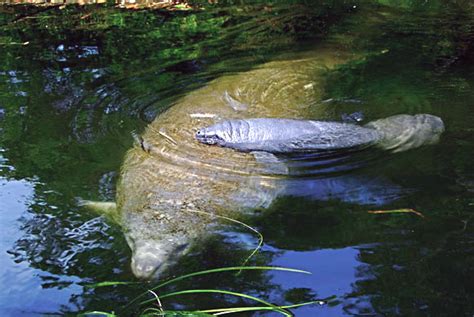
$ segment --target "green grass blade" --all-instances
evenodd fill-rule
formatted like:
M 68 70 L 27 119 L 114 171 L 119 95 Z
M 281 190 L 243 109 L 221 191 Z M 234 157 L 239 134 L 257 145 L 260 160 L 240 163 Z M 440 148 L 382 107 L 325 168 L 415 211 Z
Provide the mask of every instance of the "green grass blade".
M 266 310 L 273 310 L 273 308 L 272 307 L 264 306 L 255 306 L 251 307 L 242 307 L 226 308 L 214 309 L 202 310 L 198 312 L 211 313 L 215 316 L 243 312 L 257 311 Z M 319 303 L 319 301 L 309 301 L 311 302 L 307 302 L 290 305 L 278 306 L 276 306 L 282 309 L 287 309 L 296 308 L 300 307 Z
M 92 284 L 85 284 L 84 287 L 89 288 L 95 288 L 111 286 L 120 285 L 128 285 L 137 284 L 141 284 L 141 282 L 133 282 L 115 281 L 103 281 L 105 282 L 101 282 Z
M 207 214 L 212 217 L 216 217 L 230 221 L 238 224 L 248 229 L 258 235 L 259 241 L 257 246 L 243 262 L 241 266 L 245 266 L 248 262 L 261 248 L 263 244 L 264 239 L 263 236 L 258 230 L 243 222 L 229 217 L 218 215 L 217 215 L 203 211 L 197 210 L 190 210 L 190 212 Z M 241 271 L 240 271 L 236 274 L 240 274 Z
M 272 308 L 271 310 L 282 314 L 285 316 L 291 317 L 292 313 L 288 311 L 266 301 L 256 297 L 249 295 L 241 293 L 234 292 L 222 290 L 208 289 L 196 289 L 192 290 L 184 290 L 176 292 L 165 294 L 160 296 L 161 299 L 169 297 L 177 296 L 187 294 L 215 293 L 222 294 L 231 295 L 248 299 L 258 302 L 265 305 L 270 308 Z M 154 301 L 154 299 L 150 299 L 140 303 L 141 305 L 148 304 Z
M 211 314 L 204 313 L 197 311 L 164 311 L 164 315 L 161 316 L 164 317 L 214 317 L 214 315 L 209 315 Z M 145 316 L 139 315 L 141 316 L 139 317 L 147 317 Z M 155 316 L 160 316 L 158 315 L 157 315 Z
M 157 289 L 161 288 L 165 286 L 182 280 L 197 276 L 202 275 L 217 273 L 232 271 L 251 270 L 270 270 L 291 272 L 295 273 L 312 274 L 312 273 L 307 271 L 296 269 L 282 267 L 260 266 L 249 266 L 247 267 L 239 266 L 237 267 L 228 267 L 213 269 L 195 272 L 188 274 L 180 276 L 162 283 L 150 289 L 153 291 Z M 147 293 L 143 293 L 130 301 L 124 308 L 129 306 L 141 298 L 147 295 Z
M 79 314 L 78 317 L 84 317 L 94 315 L 105 317 L 116 317 L 118 316 L 112 313 L 103 312 L 97 311 L 90 311 L 92 312 L 87 312 Z
M 151 290 L 155 290 L 161 288 L 165 286 L 182 280 L 196 276 L 216 273 L 232 271 L 249 270 L 272 270 L 292 272 L 296 273 L 311 274 L 310 272 L 302 270 L 282 267 L 260 266 L 247 266 L 249 267 L 241 266 L 236 267 L 229 267 L 213 269 L 201 271 L 196 272 L 180 276 L 160 284 L 152 288 Z

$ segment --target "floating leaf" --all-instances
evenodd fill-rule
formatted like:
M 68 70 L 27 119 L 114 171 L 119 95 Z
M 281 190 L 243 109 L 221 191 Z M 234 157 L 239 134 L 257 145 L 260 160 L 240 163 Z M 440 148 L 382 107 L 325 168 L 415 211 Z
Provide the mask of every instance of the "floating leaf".
M 385 210 L 378 210 L 368 211 L 368 213 L 375 214 L 382 214 L 401 213 L 412 213 L 420 217 L 425 218 L 425 217 L 422 213 L 410 208 L 401 208 L 403 209 Z

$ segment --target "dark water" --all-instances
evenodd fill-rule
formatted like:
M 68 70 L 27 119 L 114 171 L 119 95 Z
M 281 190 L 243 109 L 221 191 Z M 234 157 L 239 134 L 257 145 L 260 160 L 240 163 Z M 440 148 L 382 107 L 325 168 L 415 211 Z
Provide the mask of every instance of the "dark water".
M 320 118 L 338 120 L 343 113 L 363 111 L 367 121 L 397 114 L 431 113 L 442 118 L 447 128 L 438 144 L 395 154 L 385 153 L 363 169 L 341 173 L 329 180 L 323 175 L 308 175 L 309 182 L 296 178 L 288 196 L 277 199 L 263 214 L 250 221 L 264 235 L 265 245 L 253 263 L 291 267 L 312 271 L 311 276 L 279 272 L 203 277 L 180 284 L 180 288 L 221 288 L 259 296 L 281 305 L 335 296 L 331 303 L 294 309 L 295 316 L 472 316 L 474 312 L 474 164 L 474 66 L 474 9 L 468 2 L 424 3 L 380 1 L 372 3 L 356 1 L 317 6 L 303 3 L 209 7 L 201 12 L 129 12 L 106 8 L 74 8 L 49 10 L 26 19 L 22 8 L 0 10 L 0 146 L 1 284 L 0 312 L 2 316 L 62 315 L 94 310 L 113 311 L 125 316 L 139 313 L 140 307 L 123 308 L 130 300 L 150 287 L 148 283 L 92 289 L 84 285 L 104 281 L 136 281 L 130 270 L 130 251 L 119 226 L 96 214 L 77 207 L 76 198 L 113 201 L 115 185 L 124 153 L 132 144 L 131 132 L 140 130 L 183 96 L 227 74 L 248 71 L 265 63 L 330 42 L 361 57 L 325 71 L 321 98 L 314 101 L 315 113 L 324 105 Z M 232 227 L 183 259 L 169 275 L 179 275 L 207 268 L 241 264 L 258 240 L 240 227 Z M 163 302 L 170 309 L 194 309 L 246 304 L 229 296 L 189 296 Z M 373 214 L 367 211 L 411 208 L 421 213 Z M 312 194 L 326 179 L 332 192 Z

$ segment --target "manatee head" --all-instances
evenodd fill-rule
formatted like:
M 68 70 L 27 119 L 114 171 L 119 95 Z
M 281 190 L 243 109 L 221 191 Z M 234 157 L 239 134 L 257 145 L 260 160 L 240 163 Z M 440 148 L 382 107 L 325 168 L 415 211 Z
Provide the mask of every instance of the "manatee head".
M 133 273 L 137 278 L 146 279 L 148 280 L 157 278 L 163 274 L 167 269 L 175 264 L 180 257 L 186 253 L 189 244 L 182 241 L 170 241 L 170 238 L 162 240 L 144 240 L 142 239 L 134 241 L 127 236 L 127 240 L 132 251 L 131 268 Z
M 250 130 L 248 123 L 244 120 L 227 120 L 198 130 L 195 136 L 198 141 L 205 144 L 212 145 L 226 146 L 230 144 L 246 142 L 251 135 Z M 254 134 L 255 130 L 251 133 Z
M 153 210 L 143 210 L 142 212 L 130 213 L 126 214 L 122 224 L 127 242 L 132 252 L 131 267 L 133 273 L 136 277 L 144 279 L 156 279 L 165 272 L 170 267 L 177 263 L 180 258 L 187 253 L 192 242 L 196 240 L 199 232 L 189 227 L 193 219 L 182 219 L 184 216 L 177 215 L 173 217 L 170 215 L 160 214 Z M 188 226 L 188 230 L 184 230 L 184 225 Z
M 214 125 L 200 129 L 195 135 L 196 138 L 199 142 L 210 145 L 219 145 L 223 146 L 228 138 L 229 134 L 228 127 L 221 123 L 219 123 Z

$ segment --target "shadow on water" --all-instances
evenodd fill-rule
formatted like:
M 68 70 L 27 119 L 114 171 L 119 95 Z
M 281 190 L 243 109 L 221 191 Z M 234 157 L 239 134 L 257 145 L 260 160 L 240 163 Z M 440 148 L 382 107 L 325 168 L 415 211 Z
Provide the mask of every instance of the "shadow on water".
M 321 69 L 314 76 L 324 75 L 306 116 L 338 120 L 342 114 L 362 110 L 368 121 L 403 113 L 432 113 L 444 119 L 447 129 L 438 145 L 395 154 L 378 154 L 360 167 L 328 174 L 306 173 L 304 163 L 311 172 L 334 163 L 300 158 L 294 177 L 285 183 L 285 191 L 263 212 L 246 220 L 262 232 L 266 243 L 259 255 L 251 260 L 252 264 L 271 264 L 305 269 L 314 273 L 310 278 L 281 273 L 247 273 L 237 276 L 204 277 L 180 284 L 184 288 L 222 288 L 262 296 L 276 303 L 291 303 L 337 295 L 337 300 L 329 305 L 304 307 L 294 311 L 297 316 L 384 315 L 449 315 L 468 316 L 474 313 L 473 231 L 471 221 L 474 204 L 473 136 L 472 49 L 473 8 L 468 5 L 432 2 L 429 8 L 408 3 L 395 5 L 390 1 L 378 1 L 377 5 L 361 2 L 324 7 L 307 6 L 304 1 L 294 5 L 247 5 L 238 7 L 222 5 L 197 12 L 122 11 L 111 8 L 70 7 L 54 9 L 14 23 L 15 14 L 0 13 L 0 204 L 2 235 L 1 284 L 6 291 L 0 302 L 2 315 L 21 316 L 71 313 L 96 309 L 132 314 L 120 308 L 138 293 L 147 290 L 149 284 L 92 289 L 84 288 L 85 284 L 110 280 L 135 280 L 129 268 L 131 254 L 119 226 L 76 206 L 75 197 L 113 201 L 119 169 L 126 150 L 132 146 L 131 130 L 141 130 L 177 101 L 198 91 L 216 79 L 258 69 L 258 65 L 299 55 L 323 38 L 360 57 L 334 67 Z M 237 227 L 224 228 L 180 260 L 168 275 L 178 275 L 207 268 L 241 264 L 256 244 L 256 239 Z M 170 308 L 185 309 L 247 304 L 237 299 L 217 297 L 189 297 L 166 303 Z M 424 214 L 425 219 L 413 214 L 372 214 L 367 211 L 412 208 Z

